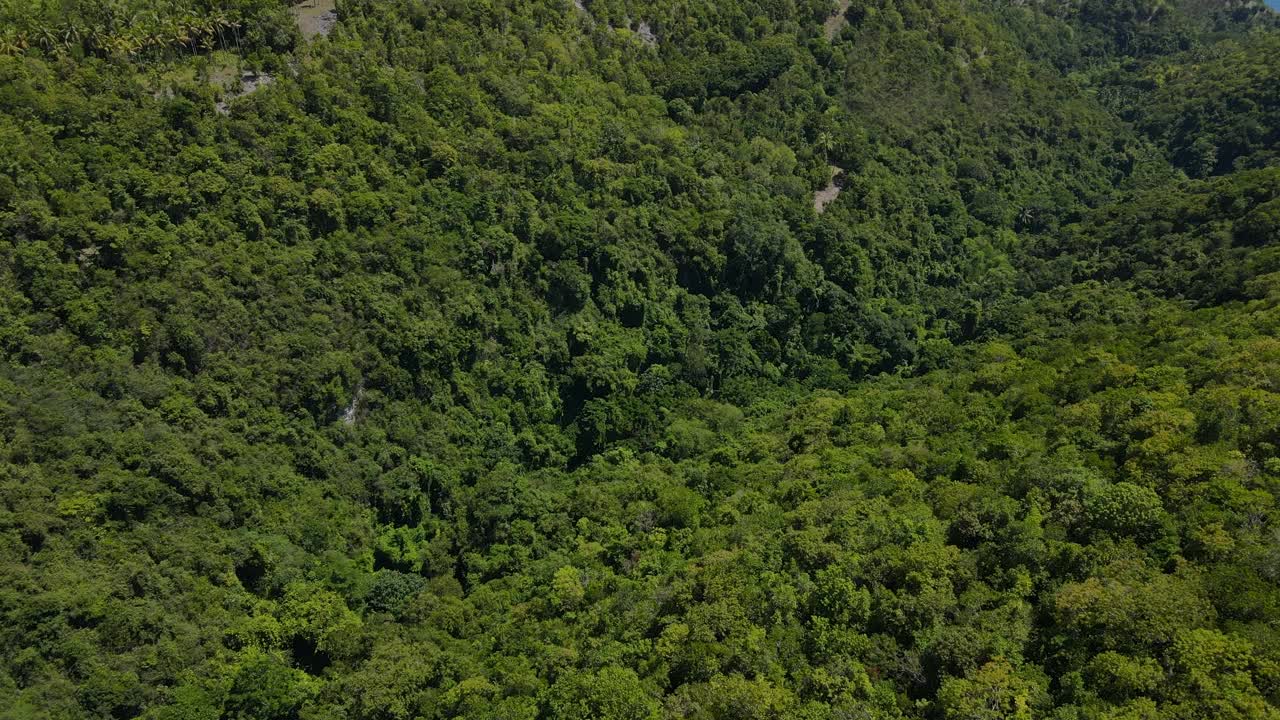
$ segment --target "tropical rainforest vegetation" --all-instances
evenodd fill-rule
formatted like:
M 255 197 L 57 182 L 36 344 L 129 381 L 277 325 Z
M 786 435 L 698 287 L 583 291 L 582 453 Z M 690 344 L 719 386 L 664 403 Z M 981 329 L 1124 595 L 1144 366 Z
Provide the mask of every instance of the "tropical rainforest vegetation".
M 1261 3 L 1236 0 L 339 0 L 332 32 L 302 33 L 299 10 L 273 0 L 8 0 L 0 4 L 0 719 L 714 720 L 1252 720 L 1280 716 L 1280 24 Z M 817 211 L 813 195 L 833 179 L 839 196 Z

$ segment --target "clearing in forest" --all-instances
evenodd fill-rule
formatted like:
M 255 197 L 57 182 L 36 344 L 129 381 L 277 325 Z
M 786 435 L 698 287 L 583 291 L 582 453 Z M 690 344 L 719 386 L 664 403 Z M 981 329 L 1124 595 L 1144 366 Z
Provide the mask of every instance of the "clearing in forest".
M 837 10 L 824 22 L 824 33 L 825 37 L 828 41 L 832 40 L 847 23 L 846 14 L 849 9 L 851 4 L 851 0 L 840 0 Z
M 830 173 L 830 181 L 826 187 L 815 192 L 814 197 L 814 208 L 816 212 L 821 213 L 825 211 L 826 207 L 838 197 L 841 191 L 840 183 L 842 180 L 844 170 L 831 164 L 829 167 Z
M 318 36 L 327 36 L 332 30 L 337 21 L 336 0 L 307 0 L 299 4 L 292 6 L 290 10 L 304 38 L 309 41 Z

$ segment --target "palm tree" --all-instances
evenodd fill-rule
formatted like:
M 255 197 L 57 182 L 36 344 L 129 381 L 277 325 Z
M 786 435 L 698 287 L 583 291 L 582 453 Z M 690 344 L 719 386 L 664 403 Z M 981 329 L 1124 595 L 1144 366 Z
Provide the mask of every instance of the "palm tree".
M 815 145 L 823 154 L 824 163 L 827 163 L 829 154 L 834 148 L 835 143 L 832 134 L 826 131 L 819 132 L 815 141 Z
M 242 25 L 239 21 L 232 19 L 228 19 L 227 23 L 227 27 L 231 29 L 236 46 L 238 55 L 241 51 L 241 46 L 239 34 L 239 30 Z
M 1023 207 L 1019 214 L 1018 219 L 1021 229 L 1025 229 L 1031 227 L 1035 221 L 1037 213 L 1035 207 Z
M 83 35 L 81 42 L 86 53 L 95 53 L 100 52 L 107 41 L 107 37 L 102 26 L 96 22 L 88 25 Z
M 109 55 L 132 55 L 130 39 L 123 35 L 118 34 L 109 36 L 105 39 L 104 48 Z
M 166 46 L 174 45 L 181 46 L 185 45 L 190 42 L 190 37 L 185 27 L 179 22 L 175 20 L 167 20 L 164 25 L 164 41 Z
M 191 28 L 194 44 L 197 49 L 201 51 L 206 51 L 211 50 L 214 46 L 214 39 L 211 33 L 206 32 L 203 24 L 197 24 Z
M 108 2 L 101 4 L 98 8 L 98 15 L 101 21 L 101 26 L 103 35 L 109 37 L 114 37 L 118 30 L 119 25 L 118 18 L 119 13 L 116 4 Z M 104 40 L 105 43 L 109 44 L 111 40 Z
M 83 32 L 74 20 L 69 22 L 62 30 L 62 44 L 68 49 L 74 46 L 78 46 L 82 44 Z
M 42 24 L 36 30 L 34 34 L 35 43 L 45 51 L 51 52 L 59 46 L 60 40 L 58 32 L 49 24 Z
M 186 15 L 178 20 L 179 32 L 183 42 L 188 45 L 193 55 L 196 55 L 196 43 L 199 33 L 198 23 L 195 17 L 190 15 Z
M 125 33 L 130 55 L 137 55 L 142 53 L 148 49 L 148 37 L 144 27 L 138 26 Z
M 210 18 L 210 21 L 217 38 L 219 47 L 226 47 L 224 32 L 228 24 L 227 16 L 220 11 Z
M 144 47 L 157 55 L 161 54 L 170 42 L 167 32 L 168 28 L 165 22 L 157 12 L 151 12 L 141 25 Z
M 207 50 L 212 50 L 217 46 L 215 42 L 219 27 L 212 15 L 205 15 L 199 20 L 198 27 L 203 47 Z
M 16 55 L 21 53 L 24 47 L 20 40 L 21 36 L 16 34 L 11 36 L 4 36 L 0 37 L 0 55 Z

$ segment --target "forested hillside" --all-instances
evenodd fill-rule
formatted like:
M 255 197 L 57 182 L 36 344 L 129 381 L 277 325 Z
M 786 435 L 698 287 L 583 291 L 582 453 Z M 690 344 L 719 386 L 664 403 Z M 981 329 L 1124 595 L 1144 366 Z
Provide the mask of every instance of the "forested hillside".
M 275 0 L 0 0 L 0 719 L 491 720 L 1280 720 L 1280 17 L 1256 0 L 315 0 L 294 6 Z

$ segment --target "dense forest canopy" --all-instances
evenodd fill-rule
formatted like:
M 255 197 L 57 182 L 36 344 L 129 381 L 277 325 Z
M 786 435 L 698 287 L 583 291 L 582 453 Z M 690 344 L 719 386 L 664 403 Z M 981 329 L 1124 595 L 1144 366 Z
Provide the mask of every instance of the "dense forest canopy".
M 0 718 L 658 720 L 1249 720 L 1280 717 L 1280 20 L 1258 0 L 312 0 L 0 0 Z

